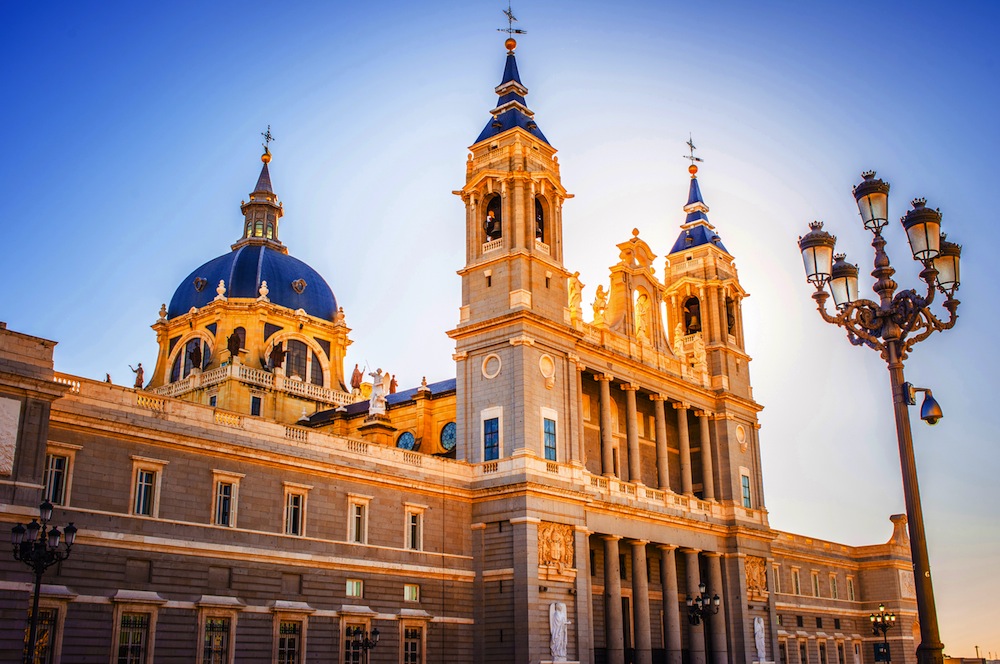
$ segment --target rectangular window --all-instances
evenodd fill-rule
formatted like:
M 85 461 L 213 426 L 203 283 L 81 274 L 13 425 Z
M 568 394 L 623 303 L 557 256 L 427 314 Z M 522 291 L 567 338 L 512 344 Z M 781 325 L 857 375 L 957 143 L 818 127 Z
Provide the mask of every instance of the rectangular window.
M 799 615 L 800 616 L 796 616 L 796 626 L 799 627 L 803 627 L 804 625 L 804 620 L 803 616 Z
M 416 551 L 422 550 L 422 513 L 415 511 L 407 510 L 407 517 L 406 545 L 408 549 Z
M 362 664 L 363 651 L 360 646 L 360 641 L 354 641 L 353 634 L 357 631 L 363 633 L 367 631 L 368 626 L 359 624 L 347 624 L 345 631 L 344 650 L 344 664 Z
M 304 517 L 305 495 L 297 493 L 290 492 L 286 494 L 285 517 L 285 534 L 299 536 L 304 535 Z
M 422 649 L 423 637 L 422 639 L 423 630 L 419 627 L 410 627 L 404 627 L 403 656 L 403 664 L 423 664 Z
M 301 649 L 302 623 L 298 621 L 281 621 L 279 625 L 277 657 L 278 664 L 300 664 L 301 658 Z
M 118 645 L 117 664 L 145 664 L 147 659 L 150 625 L 150 613 L 123 613 L 120 620 Z
M 214 407 L 213 408 L 217 406 L 217 395 L 213 395 L 209 397 L 209 403 L 210 407 Z
M 69 458 L 63 455 L 47 454 L 46 459 L 45 482 L 44 498 L 54 505 L 65 505 L 67 474 L 69 464 Z
M 741 475 L 742 498 L 743 508 L 752 509 L 750 482 L 750 477 L 747 475 Z
M 623 581 L 627 579 L 627 569 L 626 556 L 623 554 L 619 554 L 619 559 L 620 577 Z
M 411 602 L 419 602 L 420 596 L 420 588 L 418 584 L 404 584 L 404 601 Z
M 788 664 L 787 651 L 787 641 L 779 641 L 779 664 Z
M 484 461 L 491 461 L 499 458 L 499 418 L 494 417 L 483 421 L 484 459 Z
M 346 597 L 356 597 L 358 598 L 363 597 L 363 580 L 348 579 L 346 583 Z
M 23 661 L 33 664 L 53 664 L 54 658 L 56 633 L 58 621 L 58 610 L 54 608 L 43 608 L 39 608 L 36 636 L 35 658 L 31 658 L 28 651 L 28 641 L 30 634 L 30 610 L 29 614 L 29 622 L 25 626 L 23 650 Z
M 822 629 L 823 625 L 822 618 L 820 617 L 816 617 L 816 627 L 820 629 Z
M 153 516 L 154 512 L 155 496 L 157 473 L 151 470 L 141 468 L 136 471 L 135 490 L 134 515 Z
M 543 422 L 544 438 L 544 456 L 547 461 L 557 461 L 556 442 L 556 423 L 553 419 L 544 418 Z
M 799 648 L 800 664 L 807 664 L 808 660 L 807 655 L 807 647 L 805 642 L 799 641 Z
M 367 509 L 367 505 L 360 503 L 351 503 L 350 508 L 350 541 L 355 543 L 366 544 Z
M 780 613 L 776 615 L 777 625 L 782 627 L 783 623 L 783 617 Z
M 797 595 L 801 595 L 800 578 L 799 570 L 793 569 L 791 573 L 792 577 L 792 590 L 793 594 Z
M 812 572 L 811 575 L 812 588 L 812 592 L 814 597 L 819 597 L 820 595 L 819 572 Z
M 216 500 L 215 521 L 216 525 L 230 527 L 234 525 L 233 521 L 235 501 L 235 485 L 230 482 L 219 481 L 216 485 Z
M 780 570 L 780 565 L 775 564 L 773 567 L 773 575 L 775 591 L 777 593 L 782 593 L 782 588 Z
M 825 641 L 820 641 L 818 645 L 819 645 L 819 656 L 821 664 L 827 664 L 827 652 L 826 645 Z
M 830 579 L 830 585 L 831 597 L 834 599 L 839 599 L 839 592 L 838 581 L 836 575 L 831 575 L 829 581 Z
M 842 629 L 841 628 L 841 621 L 839 618 L 835 618 L 834 621 L 834 628 L 838 630 Z
M 261 416 L 261 398 L 257 396 L 251 396 L 251 405 L 250 414 L 253 416 Z
M 229 618 L 221 617 L 206 617 L 204 627 L 203 650 L 202 664 L 229 664 L 230 640 L 230 629 L 231 623 Z
M 845 659 L 845 651 L 843 643 L 837 643 L 838 659 L 838 664 L 846 664 Z
M 848 601 L 855 601 L 855 590 L 854 579 L 851 577 L 847 577 L 847 581 Z

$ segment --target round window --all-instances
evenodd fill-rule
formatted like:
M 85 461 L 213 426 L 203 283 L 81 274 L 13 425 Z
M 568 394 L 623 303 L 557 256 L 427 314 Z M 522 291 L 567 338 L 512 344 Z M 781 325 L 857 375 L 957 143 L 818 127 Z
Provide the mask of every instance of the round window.
M 457 427 L 455 422 L 450 422 L 443 427 L 441 432 L 440 441 L 442 448 L 449 452 L 455 448 L 456 444 Z
M 414 435 L 408 431 L 401 434 L 397 439 L 396 446 L 401 449 L 408 450 L 413 450 L 416 442 Z

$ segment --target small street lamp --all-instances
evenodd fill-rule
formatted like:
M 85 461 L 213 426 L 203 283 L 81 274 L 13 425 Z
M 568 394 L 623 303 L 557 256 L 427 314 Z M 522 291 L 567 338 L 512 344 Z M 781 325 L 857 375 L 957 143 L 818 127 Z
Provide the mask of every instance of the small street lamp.
M 701 582 L 698 587 L 699 589 L 699 595 L 693 598 L 688 594 L 686 601 L 689 623 L 693 626 L 699 625 L 707 616 L 717 614 L 721 603 L 720 597 L 716 594 L 710 597 L 707 592 L 705 583 Z
M 350 643 L 353 650 L 361 650 L 363 654 L 363 662 L 367 664 L 369 656 L 369 651 L 375 648 L 379 641 L 379 631 L 377 627 L 373 628 L 370 633 L 361 626 L 347 627 L 347 636 L 351 639 Z
M 30 664 L 35 661 L 41 580 L 44 573 L 50 566 L 68 558 L 78 530 L 71 521 L 61 533 L 56 526 L 49 528 L 48 523 L 52 516 L 53 506 L 47 499 L 39 507 L 39 520 L 33 520 L 27 525 L 17 524 L 11 530 L 11 538 L 14 558 L 26 564 L 34 573 L 34 589 L 28 641 L 23 661 Z M 60 550 L 60 538 L 64 539 L 66 549 Z
M 880 603 L 877 613 L 870 614 L 870 619 L 872 626 L 873 634 L 877 636 L 881 633 L 883 637 L 882 652 L 880 653 L 876 652 L 875 662 L 891 662 L 891 658 L 886 634 L 888 630 L 895 626 L 896 618 L 894 613 L 886 611 L 884 605 Z M 878 648 L 878 643 L 875 647 Z
M 925 199 L 913 199 L 911 208 L 901 220 L 907 236 L 913 258 L 923 266 L 919 276 L 926 286 L 924 295 L 912 289 L 896 292 L 897 284 L 892 278 L 895 272 L 886 253 L 882 229 L 887 225 L 889 184 L 875 177 L 875 171 L 867 171 L 853 191 L 865 228 L 873 233 L 875 293 L 878 301 L 858 298 L 858 268 L 846 262 L 846 254 L 834 254 L 836 238 L 823 230 L 822 222 L 811 222 L 809 233 L 798 240 L 808 280 L 816 289 L 812 296 L 823 319 L 846 329 L 849 341 L 856 346 L 864 345 L 876 350 L 887 363 L 890 377 L 914 572 L 921 641 L 917 650 L 918 664 L 943 664 L 943 651 L 936 615 L 909 418 L 908 407 L 915 404 L 915 392 L 926 392 L 920 418 L 934 425 L 942 416 L 941 409 L 927 388 L 916 388 L 904 381 L 903 364 L 913 346 L 934 333 L 952 328 L 957 320 L 960 246 L 947 241 L 941 230 L 941 212 L 926 207 Z M 948 313 L 947 321 L 940 319 L 929 309 L 937 291 L 944 297 L 943 307 Z M 831 293 L 836 307 L 834 316 L 827 312 L 825 303 Z

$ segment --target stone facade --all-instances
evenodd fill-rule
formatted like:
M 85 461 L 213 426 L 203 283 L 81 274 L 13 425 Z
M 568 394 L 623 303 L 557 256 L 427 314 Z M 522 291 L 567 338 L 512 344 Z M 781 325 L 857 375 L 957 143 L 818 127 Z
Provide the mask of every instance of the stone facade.
M 913 581 L 902 517 L 885 545 L 851 547 L 771 530 L 763 495 L 757 417 L 742 326 L 743 292 L 732 257 L 709 222 L 694 167 L 680 238 L 656 270 L 657 256 L 636 230 L 618 246 L 620 257 L 592 305 L 583 305 L 578 277 L 565 266 L 562 248 L 564 190 L 554 149 L 536 127 L 508 43 L 507 67 L 491 121 L 470 150 L 463 190 L 467 244 L 455 344 L 456 379 L 387 395 L 385 413 L 369 407 L 372 383 L 351 385 L 342 369 L 348 336 L 342 308 L 328 319 L 270 301 L 263 283 L 245 298 L 225 294 L 185 311 L 163 312 L 155 324 L 160 355 L 146 388 L 125 388 L 54 372 L 51 342 L 0 328 L 0 515 L 7 524 L 33 519 L 44 496 L 56 505 L 54 523 L 75 522 L 80 532 L 70 558 L 47 573 L 41 590 L 46 649 L 65 661 L 202 661 L 361 662 L 346 633 L 358 626 L 381 634 L 371 662 L 539 662 L 553 659 L 550 606 L 566 605 L 566 659 L 590 663 L 749 664 L 760 659 L 788 664 L 872 664 L 870 613 L 881 601 L 901 618 L 890 638 L 895 662 L 915 662 Z M 0 562 L 0 659 L 19 658 L 32 579 L 24 566 L 10 559 Z M 271 186 L 266 165 L 245 212 L 245 235 L 234 247 L 262 245 L 287 253 L 276 235 L 255 236 L 253 207 L 282 216 Z M 694 624 L 685 599 L 699 594 L 701 583 L 720 610 Z M 296 374 L 282 360 L 295 341 L 305 348 Z

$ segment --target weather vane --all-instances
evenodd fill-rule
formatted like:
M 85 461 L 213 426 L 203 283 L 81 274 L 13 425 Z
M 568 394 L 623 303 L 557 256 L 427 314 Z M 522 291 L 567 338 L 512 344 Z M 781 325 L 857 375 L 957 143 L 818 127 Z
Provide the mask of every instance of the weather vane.
M 696 146 L 694 145 L 692 136 L 689 133 L 689 141 L 685 142 L 688 146 L 690 151 L 690 156 L 684 156 L 683 158 L 690 160 L 693 167 L 695 164 L 695 162 L 703 162 L 704 160 L 694 155 L 694 151 L 696 150 Z
M 503 11 L 507 18 L 508 22 L 508 28 L 499 28 L 498 31 L 508 33 L 508 35 L 519 34 L 526 34 L 525 30 L 513 27 L 513 23 L 518 21 L 512 12 L 511 5 L 509 0 L 508 5 L 508 9 Z
M 272 135 L 270 131 L 270 125 L 268 125 L 266 132 L 262 132 L 261 135 L 265 140 L 265 143 L 262 145 L 265 147 L 265 151 L 269 151 L 269 143 L 276 140 Z

